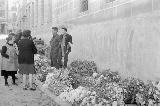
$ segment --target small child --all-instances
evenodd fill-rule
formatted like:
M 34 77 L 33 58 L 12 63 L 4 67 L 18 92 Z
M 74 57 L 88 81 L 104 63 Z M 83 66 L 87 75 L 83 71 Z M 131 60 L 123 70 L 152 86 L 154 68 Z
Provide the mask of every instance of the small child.
M 13 85 L 17 85 L 15 82 L 16 76 L 15 78 L 15 74 L 17 74 L 18 66 L 18 58 L 16 49 L 14 48 L 15 34 L 11 33 L 10 33 L 7 39 L 6 38 L 7 42 L 3 47 L 2 45 L 1 57 L 2 55 L 1 70 L 1 76 L 4 76 L 5 82 L 5 86 L 8 86 L 8 80 L 7 82 L 8 76 L 12 76 Z

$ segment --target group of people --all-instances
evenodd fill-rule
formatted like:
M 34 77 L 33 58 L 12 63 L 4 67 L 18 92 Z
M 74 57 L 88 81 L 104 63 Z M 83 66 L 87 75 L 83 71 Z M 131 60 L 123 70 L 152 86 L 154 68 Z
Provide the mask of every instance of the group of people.
M 73 44 L 72 40 L 72 36 L 71 35 L 67 33 L 67 28 L 63 27 L 60 29 L 59 29 L 56 27 L 52 27 L 52 32 L 53 36 L 50 42 L 51 47 L 50 56 L 51 62 L 51 66 L 57 68 L 57 69 L 62 68 L 67 68 L 68 58 L 68 56 L 71 51 L 71 45 Z M 58 35 L 58 32 L 60 32 L 60 35 Z
M 2 58 L 1 63 L 1 76 L 4 76 L 5 82 L 5 86 L 9 86 L 8 79 L 9 76 L 12 76 L 13 85 L 18 85 L 16 82 L 16 74 L 19 74 L 23 76 L 23 89 L 26 90 L 30 89 L 31 90 L 36 90 L 36 89 L 33 85 L 33 77 L 36 73 L 34 65 L 34 54 L 38 53 L 37 52 L 37 49 L 35 44 L 34 42 L 34 38 L 32 38 L 30 30 L 25 30 L 22 32 L 18 33 L 18 35 L 13 33 L 10 33 L 6 39 L 6 44 L 2 46 L 1 54 Z M 52 32 L 53 36 L 50 42 L 51 49 L 50 52 L 51 66 L 57 68 L 57 69 L 62 68 L 67 68 L 68 56 L 71 51 L 72 37 L 72 36 L 67 33 L 67 28 L 61 28 L 61 33 L 60 35 L 58 34 L 59 30 L 57 27 L 52 27 Z
M 9 86 L 9 84 L 7 80 L 8 78 L 8 76 L 12 76 L 13 85 L 17 85 L 16 81 L 16 77 L 15 74 L 17 74 L 17 70 L 20 75 L 23 75 L 23 89 L 26 90 L 29 88 L 31 90 L 35 90 L 37 89 L 33 87 L 33 75 L 36 73 L 34 67 L 34 54 L 38 53 L 37 52 L 37 49 L 32 39 L 31 35 L 31 31 L 29 30 L 23 30 L 25 31 L 21 32 L 18 38 L 16 36 L 14 33 L 10 33 L 6 39 L 6 44 L 2 46 L 1 57 L 2 55 L 1 66 L 1 76 L 4 76 L 5 82 L 5 86 Z M 28 85 L 27 76 L 29 76 L 29 83 Z

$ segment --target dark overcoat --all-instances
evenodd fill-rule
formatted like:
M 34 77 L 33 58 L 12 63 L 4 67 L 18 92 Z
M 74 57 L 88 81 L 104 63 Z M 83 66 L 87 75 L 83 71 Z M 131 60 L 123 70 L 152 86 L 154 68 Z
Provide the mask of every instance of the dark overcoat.
M 37 52 L 37 49 L 33 41 L 28 39 L 21 39 L 18 44 L 19 53 L 18 58 L 18 59 L 19 64 L 34 64 L 34 54 L 38 53 Z

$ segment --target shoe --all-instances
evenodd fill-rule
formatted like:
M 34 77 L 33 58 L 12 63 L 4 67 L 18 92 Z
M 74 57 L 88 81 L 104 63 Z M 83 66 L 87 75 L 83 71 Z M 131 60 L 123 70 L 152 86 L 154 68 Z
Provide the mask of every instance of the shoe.
M 17 79 L 19 78 L 15 77 L 16 80 L 19 80 Z
M 14 83 L 12 84 L 18 86 L 18 84 L 16 83 Z
M 30 90 L 35 91 L 37 89 L 33 88 L 30 88 Z
M 23 89 L 24 90 L 28 90 L 28 88 L 26 84 Z
M 5 86 L 9 86 L 9 84 L 7 83 L 5 83 Z
M 26 86 L 24 89 L 23 87 L 23 90 L 27 90 Z

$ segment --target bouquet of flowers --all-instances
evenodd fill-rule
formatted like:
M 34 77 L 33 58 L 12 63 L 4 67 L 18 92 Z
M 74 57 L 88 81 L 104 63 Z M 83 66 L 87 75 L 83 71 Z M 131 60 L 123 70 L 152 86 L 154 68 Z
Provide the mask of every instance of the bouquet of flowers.
M 142 88 L 142 86 L 139 90 L 139 91 L 136 96 L 136 100 L 137 104 L 142 105 L 151 105 L 152 104 L 153 106 L 154 103 L 158 103 L 160 99 L 160 92 L 157 88 L 152 82 L 153 81 L 149 81 L 146 85 L 145 83 L 145 87 Z
M 55 81 L 57 77 L 58 78 L 60 74 L 59 70 L 58 72 L 54 67 L 55 72 L 54 70 L 51 74 L 49 69 L 49 72 L 46 77 L 45 83 L 43 85 L 44 88 L 48 88 L 49 84 Z
M 35 60 L 34 58 L 35 64 L 35 68 L 37 75 L 38 80 L 41 80 L 39 81 L 44 82 L 46 79 L 47 73 L 48 75 L 48 70 L 51 69 L 49 62 L 50 61 L 46 60 L 48 59 L 43 56 L 39 55 L 35 55 Z
M 84 98 L 90 93 L 86 88 L 79 86 L 81 87 L 79 87 L 76 89 L 65 90 L 65 92 L 61 93 L 59 97 L 63 100 L 69 102 L 73 104 L 76 102 L 76 103 L 80 103 L 83 99 Z
M 57 80 L 52 80 L 52 82 L 48 85 L 48 89 L 55 95 L 58 96 L 63 92 L 64 92 L 67 87 L 68 89 L 68 86 L 64 83 L 66 82 L 62 82 Z
M 145 94 L 144 91 L 146 87 L 145 86 L 144 82 L 142 80 L 134 78 L 130 77 L 132 78 L 128 78 L 122 81 L 122 84 L 124 92 L 124 102 L 127 104 L 136 104 L 136 100 L 137 102 L 136 98 L 138 95 L 138 98 L 142 104 L 142 99 L 144 101 L 145 100 L 145 96 L 140 95 L 143 94 Z
M 69 71 L 67 70 L 62 70 L 64 69 L 58 70 L 54 68 L 54 71 L 50 73 L 49 72 L 46 78 L 46 80 L 43 86 L 45 88 L 49 89 L 54 95 L 59 96 L 63 91 L 64 93 L 64 91 L 66 88 L 71 86 L 70 83 L 69 78 L 68 80 L 68 75 Z
M 107 78 L 105 79 L 109 82 L 116 82 L 117 83 L 121 81 L 121 77 L 118 72 L 114 72 L 109 69 L 104 71 L 100 74 L 102 75 Z
M 101 86 L 94 87 L 93 86 L 92 91 L 95 91 L 96 92 L 98 97 L 103 98 L 108 101 L 112 101 L 110 102 L 115 101 L 122 101 L 123 97 L 123 90 L 121 86 L 120 86 L 116 83 L 106 83 L 105 85 Z
M 81 86 L 89 88 L 94 86 L 96 83 L 96 81 L 94 77 L 82 77 L 81 82 L 80 80 L 80 84 Z
M 75 89 L 79 87 L 80 85 L 81 87 L 81 82 L 84 77 L 89 76 L 93 76 L 91 75 L 95 72 L 97 72 L 97 68 L 96 64 L 92 61 L 88 61 L 86 60 L 84 61 L 76 60 L 74 61 L 70 64 L 70 65 L 68 69 L 70 70 L 69 76 L 70 78 L 71 84 L 72 82 L 72 87 Z
M 87 94 L 89 95 L 85 97 L 82 101 L 80 105 L 81 106 L 108 106 L 106 105 L 111 103 L 105 99 L 101 98 L 95 94 L 97 93 L 95 92 L 91 92 Z
M 82 76 L 93 76 L 91 75 L 95 72 L 97 72 L 97 67 L 95 63 L 96 62 L 90 61 L 86 61 L 88 60 L 82 61 L 77 60 L 73 61 L 70 65 L 69 69 L 71 73 L 76 73 Z

